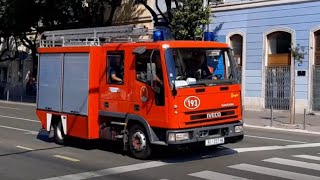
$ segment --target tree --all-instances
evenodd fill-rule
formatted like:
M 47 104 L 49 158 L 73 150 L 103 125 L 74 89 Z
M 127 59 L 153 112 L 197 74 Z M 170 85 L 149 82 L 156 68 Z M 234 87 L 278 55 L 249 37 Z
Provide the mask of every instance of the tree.
M 146 8 L 151 14 L 153 18 L 155 26 L 162 26 L 169 27 L 175 38 L 179 40 L 183 39 L 188 40 L 193 40 L 197 39 L 202 38 L 203 32 L 203 26 L 207 25 L 210 21 L 210 9 L 207 7 L 203 7 L 203 0 L 165 0 L 167 10 L 166 14 L 162 12 L 159 7 L 158 0 L 155 0 L 156 8 L 159 12 L 162 17 L 162 21 L 159 20 L 158 15 L 147 3 L 147 0 L 136 0 L 136 3 L 139 3 L 145 6 Z M 172 2 L 175 5 L 172 8 Z
M 2 0 L 0 5 L 1 7 L 0 20 L 1 18 L 1 26 L 0 35 L 2 39 L 1 43 L 3 48 L 1 51 L 0 57 L 1 61 L 12 60 L 17 58 L 18 54 L 18 46 L 22 44 L 26 45 L 32 52 L 36 51 L 35 47 L 30 46 L 30 42 L 32 45 L 32 40 L 29 39 L 27 32 L 31 32 L 34 30 L 30 27 L 34 27 L 38 24 L 36 23 L 39 18 L 38 11 L 35 1 L 31 0 Z M 31 55 L 35 56 L 35 52 Z
M 290 114 L 289 121 L 290 119 L 290 124 L 295 124 L 295 88 L 296 84 L 295 71 L 295 66 L 296 62 L 301 65 L 303 62 L 304 58 L 307 53 L 306 51 L 305 53 L 305 47 L 298 44 L 296 46 L 292 43 L 291 42 L 291 47 L 290 49 L 292 58 L 294 58 L 291 61 L 291 66 L 293 70 L 291 72 L 291 76 L 293 77 L 291 80 L 292 87 L 290 95 Z
M 67 29 L 76 28 L 93 27 L 97 27 L 109 25 L 112 25 L 112 20 L 117 7 L 121 6 L 122 0 L 48 0 L 42 3 L 41 12 L 41 20 L 43 25 L 43 29 L 47 30 L 54 29 Z M 111 9 L 110 15 L 108 19 L 105 19 L 105 14 L 108 9 L 106 9 L 106 5 L 110 5 Z
M 208 7 L 206 8 L 203 7 L 203 1 L 201 0 L 180 0 L 179 4 L 182 4 L 177 8 L 173 9 L 173 13 L 172 11 L 173 16 L 172 20 L 170 23 L 170 27 L 173 34 L 176 39 L 183 39 L 190 40 L 201 39 L 203 35 L 203 26 L 209 24 L 210 20 L 210 11 Z
M 0 0 L 0 44 L 2 44 L 2 49 L 0 49 L 0 60 L 4 61 L 17 59 L 19 53 L 17 48 L 22 44 L 30 50 L 33 59 L 35 63 L 37 59 L 37 44 L 39 35 L 45 31 L 50 30 L 78 28 L 112 25 L 113 16 L 117 7 L 121 5 L 122 0 Z M 111 11 L 109 19 L 105 19 L 105 13 L 108 9 L 104 8 L 109 4 L 111 7 Z

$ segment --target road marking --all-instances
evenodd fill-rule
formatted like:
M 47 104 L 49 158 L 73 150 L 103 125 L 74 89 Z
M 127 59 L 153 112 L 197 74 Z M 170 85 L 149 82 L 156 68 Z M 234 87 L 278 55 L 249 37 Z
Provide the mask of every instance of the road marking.
M 59 158 L 64 160 L 73 161 L 71 162 L 76 162 L 80 161 L 80 160 L 68 157 L 60 155 L 54 155 L 54 157 Z
M 262 139 L 273 140 L 286 142 L 299 143 L 303 144 L 304 143 L 308 143 L 306 142 L 298 141 L 283 139 L 272 138 L 266 137 L 257 136 L 249 135 L 245 135 L 245 137 L 257 138 Z
M 158 161 L 152 161 L 150 162 L 143 163 L 137 164 L 129 165 L 117 167 L 105 169 L 97 171 L 87 172 L 80 173 L 76 174 L 72 174 L 63 176 L 55 177 L 44 179 L 42 180 L 79 180 L 92 178 L 96 177 L 100 177 L 109 175 L 113 175 L 122 173 L 134 171 L 147 169 L 157 167 L 168 165 L 171 163 L 160 162 Z
M 40 133 L 35 131 L 34 131 L 32 132 L 27 132 L 23 134 L 37 135 Z
M 302 168 L 315 170 L 320 171 L 320 164 L 310 163 L 299 161 L 292 160 L 279 158 L 269 158 L 271 159 L 266 159 L 261 161 L 268 162 L 284 165 L 292 166 Z
M 18 148 L 31 151 L 34 150 L 36 149 L 34 149 L 22 146 L 15 146 Z
M 258 129 L 272 130 L 279 131 L 289 132 L 300 133 L 307 134 L 320 135 L 320 132 L 311 131 L 307 130 L 297 129 L 293 129 L 281 128 L 266 126 L 265 128 L 264 126 L 250 125 L 245 123 L 244 126 L 244 127 Z
M 234 176 L 229 175 L 215 172 L 209 171 L 202 171 L 200 172 L 189 174 L 188 175 L 204 179 L 209 180 L 219 180 L 217 179 L 226 180 L 247 180 L 249 179 L 245 178 Z
M 292 157 L 295 157 L 307 159 L 320 161 L 320 157 L 318 156 L 303 155 L 295 155 Z
M 31 119 L 22 118 L 9 116 L 0 115 L 0 117 L 8 118 L 12 119 L 16 119 L 26 121 L 38 123 L 40 123 L 40 121 Z
M 262 151 L 274 150 L 289 149 L 303 148 L 316 147 L 320 147 L 320 143 L 310 143 L 306 144 L 301 144 L 293 145 L 277 146 L 265 146 L 257 147 L 241 148 L 236 148 L 232 150 L 239 152 L 237 153 L 245 152 Z
M 2 106 L 0 106 L 0 108 L 8 109 L 19 110 L 23 110 L 19 108 L 14 108 Z
M 284 179 L 300 180 L 304 179 L 305 180 L 318 180 L 320 179 L 319 177 L 303 174 L 292 172 L 281 170 L 264 167 L 247 164 L 237 164 L 239 165 L 228 166 L 231 168 L 256 173 L 272 176 L 277 177 L 286 178 Z
M 0 125 L 1 128 L 11 129 L 15 130 L 20 131 L 31 133 L 35 133 L 34 134 L 39 132 L 35 131 L 24 129 L 12 127 Z

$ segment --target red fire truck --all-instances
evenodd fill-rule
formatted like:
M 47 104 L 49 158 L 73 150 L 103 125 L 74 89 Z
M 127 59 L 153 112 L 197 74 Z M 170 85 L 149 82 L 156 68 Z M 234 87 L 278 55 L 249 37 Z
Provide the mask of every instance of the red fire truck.
M 163 30 L 153 31 L 151 40 L 140 38 L 150 35 L 150 31 L 143 27 L 129 25 L 125 26 L 94 28 L 45 32 L 42 36 L 41 45 L 39 49 L 38 78 L 37 109 L 36 113 L 42 124 L 43 128 L 52 134 L 56 143 L 63 144 L 68 136 L 91 140 L 96 139 L 103 139 L 123 142 L 124 150 L 128 151 L 134 158 L 143 159 L 150 157 L 153 145 L 173 146 L 182 145 L 187 146 L 194 143 L 200 143 L 204 146 L 213 146 L 241 141 L 243 136 L 241 91 L 237 69 L 237 65 L 233 58 L 232 52 L 225 43 L 221 43 L 209 41 L 187 41 L 165 40 Z

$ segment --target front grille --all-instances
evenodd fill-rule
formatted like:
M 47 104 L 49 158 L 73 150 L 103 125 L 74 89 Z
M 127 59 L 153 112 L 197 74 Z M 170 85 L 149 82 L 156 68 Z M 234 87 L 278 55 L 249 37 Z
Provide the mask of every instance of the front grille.
M 221 108 L 211 109 L 196 111 L 185 112 L 186 115 L 190 115 L 204 113 L 211 112 L 222 111 L 229 110 L 233 110 L 237 109 L 237 106 L 229 106 L 231 107 L 227 107 Z
M 206 114 L 199 114 L 201 115 L 196 115 L 190 116 L 190 120 L 194 120 L 203 119 L 209 118 L 207 117 L 208 115 Z M 227 111 L 221 112 L 221 116 L 218 117 L 220 117 L 232 115 L 236 114 L 235 113 L 235 111 L 233 110 L 231 111 Z M 215 113 L 214 111 L 213 113 Z
M 224 117 L 220 118 L 208 119 L 197 121 L 186 122 L 185 124 L 188 125 L 196 124 L 201 123 L 214 122 L 212 121 L 226 120 L 231 119 L 238 118 L 238 115 L 234 115 L 236 116 L 232 116 Z
M 238 118 L 238 116 L 236 113 L 237 106 L 233 106 L 229 107 L 221 108 L 205 110 L 189 112 L 186 112 L 185 115 L 190 115 L 190 122 L 185 122 L 186 125 L 191 125 L 201 123 L 205 123 L 217 121 L 222 120 L 226 120 L 231 119 Z

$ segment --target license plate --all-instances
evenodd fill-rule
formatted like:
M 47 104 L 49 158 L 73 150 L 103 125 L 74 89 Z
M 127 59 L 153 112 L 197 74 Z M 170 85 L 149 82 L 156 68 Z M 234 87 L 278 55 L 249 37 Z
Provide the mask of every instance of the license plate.
M 225 140 L 223 136 L 222 138 L 218 138 L 210 139 L 205 140 L 205 145 L 208 146 L 222 144 L 224 144 Z

